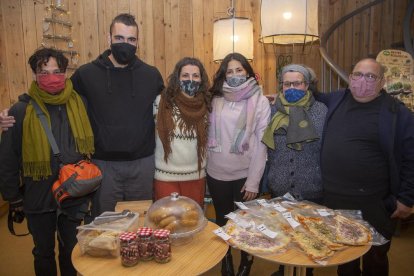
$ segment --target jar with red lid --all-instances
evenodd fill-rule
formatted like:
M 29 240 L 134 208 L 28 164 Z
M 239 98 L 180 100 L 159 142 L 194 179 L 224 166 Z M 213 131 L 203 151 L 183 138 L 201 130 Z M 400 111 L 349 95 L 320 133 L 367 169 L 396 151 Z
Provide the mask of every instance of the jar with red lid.
M 138 229 L 137 234 L 137 244 L 138 242 L 139 255 L 140 259 L 145 261 L 152 260 L 154 255 L 154 248 L 153 237 L 153 232 L 151 228 L 147 227 L 142 227 Z
M 169 230 L 161 229 L 157 229 L 159 230 L 155 230 L 153 235 L 154 237 L 154 258 L 156 262 L 162 263 L 166 263 L 170 261 L 171 259 L 171 251 L 170 232 Z
M 132 232 L 125 232 L 121 234 L 119 238 L 120 242 L 120 249 L 121 261 L 122 265 L 130 267 L 131 266 L 133 266 L 137 264 L 139 259 L 139 254 L 137 242 L 136 237 L 137 239 L 136 233 Z

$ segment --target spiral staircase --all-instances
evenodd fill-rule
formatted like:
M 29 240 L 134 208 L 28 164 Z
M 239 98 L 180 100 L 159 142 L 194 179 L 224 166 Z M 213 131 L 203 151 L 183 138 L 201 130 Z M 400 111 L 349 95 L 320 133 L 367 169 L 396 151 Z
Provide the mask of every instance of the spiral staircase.
M 339 34 L 339 30 L 344 27 L 346 23 L 351 21 L 354 27 L 354 21 L 363 21 L 364 12 L 377 5 L 383 4 L 387 0 L 374 0 L 349 13 L 338 20 L 321 36 L 320 49 L 320 53 L 322 58 L 321 67 L 321 77 L 320 79 L 321 91 L 327 92 L 335 90 L 341 87 L 346 87 L 348 84 L 348 75 L 350 71 L 345 71 L 344 65 L 334 58 L 334 56 L 339 56 L 337 52 L 334 55 L 334 51 L 349 51 L 358 41 L 354 41 L 356 38 L 352 35 L 350 41 L 345 41 L 339 48 L 332 47 L 333 40 L 333 36 Z M 411 31 L 411 21 L 414 9 L 414 0 L 411 0 L 408 4 L 403 23 L 403 43 L 395 43 L 387 48 L 398 48 L 399 50 L 403 50 L 409 53 L 414 57 L 413 35 Z M 371 35 L 371 20 L 363 28 L 368 34 L 368 39 Z M 376 55 L 379 52 L 385 49 L 371 49 L 372 53 Z M 368 56 L 354 56 L 355 61 Z M 381 35 L 380 31 L 377 35 Z M 374 58 L 377 56 L 371 56 Z

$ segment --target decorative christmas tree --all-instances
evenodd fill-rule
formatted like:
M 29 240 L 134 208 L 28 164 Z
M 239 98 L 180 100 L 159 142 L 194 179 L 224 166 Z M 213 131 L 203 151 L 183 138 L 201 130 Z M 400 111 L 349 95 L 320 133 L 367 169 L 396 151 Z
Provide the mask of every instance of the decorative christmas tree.
M 72 23 L 69 17 L 70 13 L 61 2 L 61 0 L 56 0 L 54 4 L 51 4 L 46 7 L 46 15 L 43 22 L 43 35 L 42 46 L 54 48 L 63 52 L 69 60 L 68 70 L 72 70 L 76 69 L 78 64 L 79 56 L 78 52 L 74 48 L 74 41 L 72 38 Z

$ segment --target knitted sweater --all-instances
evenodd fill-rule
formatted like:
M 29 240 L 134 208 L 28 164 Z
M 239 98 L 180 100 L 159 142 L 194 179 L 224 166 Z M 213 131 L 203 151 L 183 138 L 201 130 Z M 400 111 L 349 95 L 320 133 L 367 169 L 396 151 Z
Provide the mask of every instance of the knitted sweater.
M 276 150 L 268 149 L 269 172 L 268 175 L 268 186 L 273 196 L 282 196 L 288 192 L 300 200 L 305 199 L 309 200 L 322 198 L 322 184 L 320 168 L 320 153 L 323 127 L 324 121 L 327 111 L 327 107 L 322 103 L 315 101 L 308 112 L 309 117 L 320 139 L 309 143 L 303 143 L 303 151 L 297 151 L 286 146 L 286 135 L 278 134 L 274 134 L 274 138 Z M 276 108 L 273 104 L 271 107 L 272 112 L 272 116 L 277 112 Z
M 236 124 L 243 109 L 243 102 L 233 102 L 225 101 L 221 115 L 221 140 L 222 152 L 208 151 L 207 173 L 212 177 L 218 180 L 229 181 L 247 178 L 245 185 L 248 192 L 258 192 L 261 177 L 262 177 L 266 161 L 266 147 L 261 141 L 264 131 L 268 124 L 270 119 L 270 112 L 269 101 L 265 96 L 261 95 L 257 104 L 254 117 L 253 129 L 254 131 L 250 138 L 249 149 L 242 154 L 229 153 L 235 131 Z
M 176 127 L 174 134 L 174 138 L 171 142 L 171 149 L 172 151 L 169 155 L 166 163 L 164 159 L 164 151 L 162 143 L 158 135 L 156 135 L 155 160 L 155 179 L 163 181 L 184 181 L 197 180 L 205 177 L 206 158 L 203 160 L 200 173 L 198 170 L 197 139 L 195 133 L 192 137 L 186 136 Z M 154 116 L 158 115 L 160 97 L 159 95 L 154 103 Z M 180 119 L 175 117 L 175 123 Z

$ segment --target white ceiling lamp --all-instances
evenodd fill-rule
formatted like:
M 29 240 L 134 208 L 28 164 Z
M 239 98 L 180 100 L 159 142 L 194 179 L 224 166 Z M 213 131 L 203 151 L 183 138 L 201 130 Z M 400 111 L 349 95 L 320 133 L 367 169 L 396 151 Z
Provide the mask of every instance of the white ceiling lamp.
M 247 59 L 252 60 L 253 58 L 253 25 L 249 18 L 235 17 L 234 0 L 231 0 L 231 6 L 227 12 L 230 17 L 216 20 L 213 27 L 213 60 L 217 62 L 221 61 L 228 54 L 236 52 L 244 55 Z
M 260 42 L 276 44 L 306 44 L 306 43 L 315 41 L 319 38 L 318 27 L 318 0 L 261 0 L 261 33 Z

